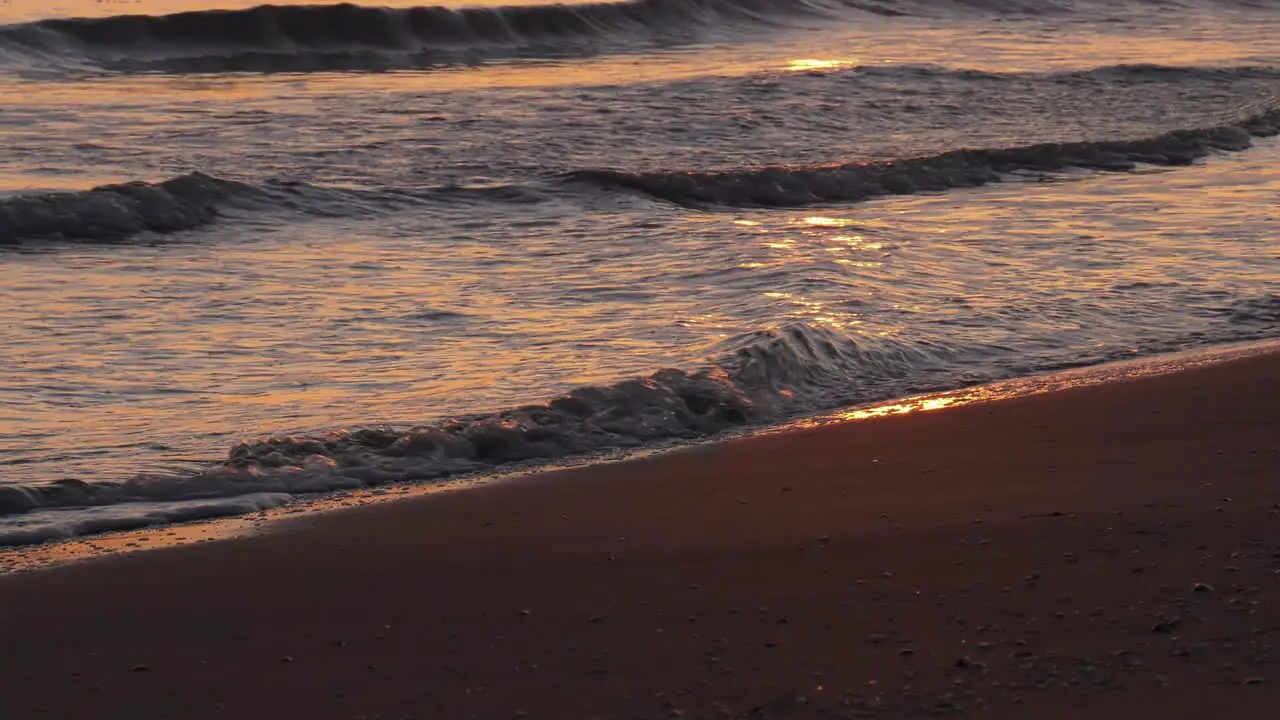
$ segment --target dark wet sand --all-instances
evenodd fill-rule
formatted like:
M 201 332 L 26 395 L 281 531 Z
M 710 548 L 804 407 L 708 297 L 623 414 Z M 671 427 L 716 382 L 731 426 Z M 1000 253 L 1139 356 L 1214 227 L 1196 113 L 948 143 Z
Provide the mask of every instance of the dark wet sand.
M 0 714 L 5 718 L 551 718 L 779 718 L 971 716 L 1001 718 L 1273 717 L 1280 697 L 1280 355 L 1267 355 L 1166 376 L 745 440 L 637 462 L 547 474 L 506 484 L 301 519 L 268 536 L 130 555 L 0 579 Z

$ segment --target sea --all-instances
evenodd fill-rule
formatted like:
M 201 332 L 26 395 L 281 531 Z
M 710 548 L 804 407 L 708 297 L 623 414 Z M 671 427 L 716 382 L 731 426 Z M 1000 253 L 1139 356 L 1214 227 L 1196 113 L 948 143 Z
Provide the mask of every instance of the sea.
M 1215 345 L 1280 338 L 1280 0 L 625 0 L 576 4 L 513 0 L 350 4 L 200 0 L 0 0 L 0 545 L 17 545 L 264 510 L 361 488 L 433 483 L 500 470 L 714 439 L 877 401 Z

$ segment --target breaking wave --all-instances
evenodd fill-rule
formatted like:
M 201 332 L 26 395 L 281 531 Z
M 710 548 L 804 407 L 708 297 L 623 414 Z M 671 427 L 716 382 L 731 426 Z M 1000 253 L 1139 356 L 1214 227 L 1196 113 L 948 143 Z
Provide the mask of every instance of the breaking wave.
M 997 362 L 1009 349 L 996 345 L 969 344 L 953 345 L 906 339 L 846 335 L 827 327 L 795 322 L 772 329 L 745 334 L 723 342 L 712 361 L 696 372 L 670 368 L 610 385 L 582 387 L 543 403 L 412 426 L 382 426 L 245 440 L 232 447 L 224 461 L 198 472 L 141 474 L 123 482 L 88 482 L 72 478 L 49 484 L 0 484 L 0 545 L 19 545 L 112 530 L 248 513 L 287 504 L 300 495 L 375 487 L 393 483 L 441 480 L 523 464 L 542 463 L 676 442 L 692 442 L 828 410 L 919 393 L 951 389 L 1024 375 L 1177 350 L 1187 346 L 1181 338 L 1126 345 L 1065 363 L 1060 357 L 1023 358 L 1010 367 Z M 1241 298 L 1215 311 L 1234 325 L 1256 325 L 1256 332 L 1229 333 L 1220 338 L 1196 337 L 1198 342 L 1273 337 L 1280 314 L 1280 297 Z
M 940 154 L 883 161 L 804 166 L 772 166 L 714 171 L 634 171 L 618 169 L 571 170 L 557 175 L 519 178 L 514 184 L 474 186 L 455 185 L 357 189 L 319 186 L 297 181 L 269 180 L 253 184 L 195 172 L 154 183 L 139 181 L 107 185 L 84 191 L 0 196 L 0 246 L 45 239 L 110 243 L 147 233 L 168 234 L 199 228 L 226 216 L 287 212 L 324 217 L 366 217 L 430 202 L 541 202 L 565 191 L 627 190 L 688 207 L 791 207 L 983 186 L 1019 174 L 1050 173 L 1073 169 L 1123 173 L 1140 165 L 1173 166 L 1188 165 L 1217 151 L 1242 151 L 1252 146 L 1253 138 L 1280 135 L 1280 101 L 1270 99 L 1255 105 L 1261 109 L 1241 119 L 1214 126 L 1173 131 L 1149 137 L 1125 140 L 1060 142 L 1000 148 L 951 150 Z M 1231 73 L 1244 76 L 1275 77 L 1275 70 L 1264 68 L 1167 68 L 1156 66 L 1117 66 L 1055 76 L 1061 80 L 1121 75 L 1131 81 L 1162 74 Z M 944 73 L 973 72 L 906 66 L 877 72 Z M 983 75 L 998 83 L 1009 76 Z
M 0 27 L 0 66 L 16 64 L 26 70 L 63 69 L 177 73 L 359 71 L 417 69 L 503 58 L 559 58 L 692 43 L 729 28 L 777 26 L 793 19 L 835 20 L 842 11 L 883 17 L 973 14 L 1004 16 L 1113 15 L 1117 8 L 1103 0 L 622 0 L 526 6 L 450 8 L 433 6 L 390 8 L 345 4 L 325 5 L 265 5 L 243 10 L 202 10 L 163 15 L 121 15 L 98 18 L 56 18 Z M 1214 4 L 1250 8 L 1267 7 L 1275 0 L 1213 0 Z M 1167 0 L 1135 0 L 1132 5 L 1177 6 Z
M 530 202 L 537 198 L 527 190 L 508 186 L 475 187 L 447 186 L 409 190 L 364 190 L 323 187 L 295 181 L 274 180 L 255 185 L 194 172 L 156 183 L 138 181 L 100 186 L 86 191 L 14 195 L 0 198 L 0 245 L 16 245 L 28 240 L 67 240 L 104 243 L 117 242 L 145 233 L 168 234 L 199 228 L 231 213 L 272 212 L 286 211 L 315 216 L 356 217 L 435 199 L 463 200 L 472 199 Z
M 189 520 L 194 512 L 223 516 L 286 503 L 293 495 L 376 486 L 394 482 L 435 480 L 526 461 L 545 461 L 599 452 L 702 439 L 738 428 L 772 422 L 818 407 L 831 407 L 894 393 L 894 384 L 913 376 L 950 367 L 962 351 L 931 344 L 846 336 L 826 328 L 793 323 L 777 329 L 751 333 L 725 343 L 719 359 L 698 372 L 670 369 L 607 386 L 582 387 L 544 403 L 413 427 L 376 427 L 300 436 L 279 436 L 240 442 L 219 465 L 190 475 L 160 474 L 140 475 L 122 483 L 66 480 L 46 485 L 0 485 L 0 516 L 9 516 L 0 528 L 0 545 L 25 543 L 107 529 L 120 529 L 170 520 L 168 512 Z M 55 521 L 32 516 L 62 513 Z
M 34 195 L 21 195 L 0 199 L 0 244 L 14 244 L 29 239 L 52 238 L 101 241 L 106 242 L 124 239 L 143 232 L 170 233 L 192 229 L 211 222 L 219 214 L 219 208 L 235 201 L 257 199 L 261 192 L 251 186 L 198 173 L 192 173 L 154 184 L 141 181 L 103 186 L 82 192 L 64 192 Z
M 1242 119 L 1213 127 L 1172 131 L 1151 137 L 1129 140 L 1047 143 L 998 149 L 961 149 L 935 155 L 888 161 L 793 167 L 779 166 L 708 172 L 633 172 L 603 169 L 571 172 L 563 176 L 564 181 L 632 190 L 684 206 L 795 207 L 821 203 L 861 201 L 878 197 L 975 187 L 997 182 L 1012 174 L 1057 172 L 1074 168 L 1110 172 L 1131 171 L 1138 165 L 1185 166 L 1216 151 L 1242 151 L 1252 146 L 1253 138 L 1280 135 L 1280 108 L 1272 107 Z
M 265 5 L 245 10 L 205 10 L 157 16 L 127 15 L 100 18 L 52 19 L 0 28 L 0 59 L 7 53 L 36 61 L 77 62 L 121 72 L 285 72 L 412 69 L 506 57 L 557 57 L 607 51 L 618 47 L 684 43 L 698 38 L 707 30 L 736 23 L 765 24 L 785 16 L 821 14 L 843 3 L 838 0 L 635 0 L 586 4 L 464 8 L 424 7 L 397 9 L 346 4 L 277 6 Z

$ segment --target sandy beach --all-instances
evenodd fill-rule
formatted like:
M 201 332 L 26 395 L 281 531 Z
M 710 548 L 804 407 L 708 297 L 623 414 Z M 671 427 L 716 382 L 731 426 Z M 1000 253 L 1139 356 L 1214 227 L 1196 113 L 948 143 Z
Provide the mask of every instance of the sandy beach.
M 1280 698 L 1280 357 L 1270 354 L 1152 378 L 739 440 L 627 463 L 554 472 L 502 484 L 293 520 L 266 535 L 124 556 L 0 578 L 0 707 L 5 718 L 480 718 L 898 718 L 952 715 L 1002 718 L 1271 717 Z

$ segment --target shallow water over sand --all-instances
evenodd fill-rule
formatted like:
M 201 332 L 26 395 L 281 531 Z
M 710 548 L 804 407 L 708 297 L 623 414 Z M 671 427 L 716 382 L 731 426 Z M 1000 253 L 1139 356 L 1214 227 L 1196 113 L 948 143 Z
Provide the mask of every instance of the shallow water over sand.
M 181 43 L 186 25 L 114 18 L 113 25 L 16 25 L 56 15 L 101 16 L 210 8 L 210 4 L 0 6 L 0 204 L 0 283 L 5 301 L 0 357 L 0 540 L 17 541 L 278 504 L 301 492 L 455 475 L 511 463 L 692 438 L 879 399 L 1115 359 L 1280 335 L 1280 256 L 1275 249 L 1280 172 L 1280 43 L 1273 11 L 1225 3 L 990 5 L 955 3 L 761 3 L 712 0 L 682 6 L 676 22 L 664 3 L 631 3 L 623 10 L 467 11 L 466 24 L 442 35 L 416 11 L 306 9 L 229 16 L 206 47 Z M 530 409 L 584 385 L 590 388 L 548 408 Z M 95 185 L 150 182 L 91 193 Z

